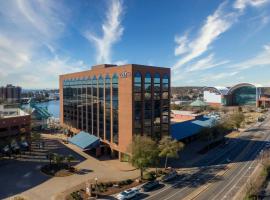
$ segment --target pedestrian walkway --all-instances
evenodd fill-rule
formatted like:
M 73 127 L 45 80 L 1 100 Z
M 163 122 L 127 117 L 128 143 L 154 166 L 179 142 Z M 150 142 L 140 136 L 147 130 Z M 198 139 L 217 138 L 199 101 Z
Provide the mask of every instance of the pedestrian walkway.
M 39 169 L 45 162 L 39 162 L 39 158 L 35 162 L 31 161 L 14 161 L 1 168 L 0 173 L 1 179 L 6 174 L 4 180 L 8 180 L 10 184 L 13 183 L 13 188 L 11 186 L 7 188 L 4 182 L 0 183 L 0 188 L 5 188 L 9 190 L 5 192 L 7 196 L 2 199 L 10 199 L 11 196 L 22 196 L 28 199 L 48 200 L 53 199 L 60 199 L 79 185 L 88 181 L 93 182 L 96 177 L 100 181 L 117 181 L 132 178 L 136 178 L 139 176 L 139 172 L 132 167 L 127 163 L 120 162 L 117 160 L 109 160 L 101 161 L 88 155 L 75 146 L 70 144 L 62 144 L 57 137 L 45 134 L 47 135 L 43 135 L 43 140 L 47 141 L 45 144 L 46 148 L 52 147 L 52 145 L 46 146 L 46 144 L 55 144 L 59 147 L 54 150 L 59 153 L 68 151 L 78 158 L 81 158 L 79 163 L 75 167 L 81 172 L 67 177 L 50 177 L 41 173 Z M 14 171 L 14 174 L 9 174 L 10 171 Z M 23 168 L 23 170 L 19 169 L 17 168 Z M 19 189 L 15 190 L 17 186 Z M 16 185 L 15 183 L 20 183 Z

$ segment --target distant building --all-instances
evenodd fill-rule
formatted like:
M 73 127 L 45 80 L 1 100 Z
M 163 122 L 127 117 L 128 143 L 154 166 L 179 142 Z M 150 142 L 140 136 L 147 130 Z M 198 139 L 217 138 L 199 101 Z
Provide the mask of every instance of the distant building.
M 96 148 L 96 152 L 110 152 L 121 159 L 127 155 L 129 145 L 132 143 L 133 136 L 138 135 L 145 135 L 159 140 L 163 135 L 169 135 L 170 121 L 170 68 L 155 67 L 131 64 L 120 66 L 104 64 L 92 67 L 92 70 L 64 75 L 60 75 L 60 121 L 62 125 L 82 131 L 79 136 L 70 141 L 85 149 L 89 148 L 92 144 L 97 144 L 95 140 L 100 140 L 100 146 Z M 85 145 L 84 141 L 88 141 L 89 144 Z
M 18 108 L 14 108 L 8 107 L 4 105 L 0 105 L 0 138 L 1 144 L 8 144 L 12 141 L 10 140 L 21 141 L 30 141 L 31 116 L 25 112 Z
M 267 103 L 269 99 L 263 98 L 264 96 L 263 92 L 265 88 L 258 85 L 247 83 L 241 83 L 230 87 L 208 87 L 204 88 L 204 101 L 210 105 L 215 106 L 246 106 L 244 105 L 255 106 L 264 105 L 264 101 L 266 106 L 267 105 L 269 104 Z
M 172 124 L 174 122 L 181 122 L 191 120 L 198 119 L 202 117 L 204 115 L 202 114 L 198 114 L 192 111 L 187 111 L 175 110 L 171 110 L 171 120 Z
M 8 84 L 8 85 L 0 87 L 0 102 L 9 103 L 19 103 L 21 98 L 21 89 L 22 91 L 21 87 L 10 85 L 12 84 Z

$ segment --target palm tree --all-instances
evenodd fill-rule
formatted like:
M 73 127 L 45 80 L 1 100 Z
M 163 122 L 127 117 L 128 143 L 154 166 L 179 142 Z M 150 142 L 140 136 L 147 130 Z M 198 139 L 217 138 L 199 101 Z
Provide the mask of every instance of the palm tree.
M 179 157 L 178 152 L 182 150 L 184 148 L 184 144 L 181 142 L 177 142 L 179 141 L 173 140 L 170 136 L 166 136 L 161 139 L 161 140 L 158 147 L 160 151 L 159 156 L 161 157 L 165 157 L 165 169 L 167 168 L 167 164 L 168 158 L 177 158 Z

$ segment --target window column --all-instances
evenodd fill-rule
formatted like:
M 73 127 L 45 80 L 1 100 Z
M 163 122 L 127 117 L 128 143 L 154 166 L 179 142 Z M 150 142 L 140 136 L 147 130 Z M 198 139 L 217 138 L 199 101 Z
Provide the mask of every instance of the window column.
M 152 101 L 152 78 L 150 73 L 146 73 L 144 80 L 144 130 L 143 134 L 149 137 L 152 137 Z
M 169 133 L 169 105 L 170 107 L 169 102 L 170 102 L 169 99 L 169 78 L 167 74 L 164 74 L 162 80 L 162 136 L 170 134 Z
M 134 92 L 133 96 L 134 94 L 134 134 L 139 135 L 143 134 L 142 133 L 142 112 L 143 108 L 142 99 L 142 78 L 141 73 L 137 72 L 136 72 L 134 76 L 134 81 L 133 86 Z
M 107 75 L 105 79 L 105 126 L 106 140 L 109 142 L 111 142 L 111 80 L 109 75 Z
M 98 84 L 99 92 L 98 97 L 99 95 L 99 138 L 100 136 L 103 140 L 105 139 L 104 136 L 104 81 L 102 76 L 100 76 L 98 80 Z
M 115 73 L 112 78 L 112 109 L 113 117 L 112 121 L 113 127 L 113 143 L 118 144 L 119 134 L 119 121 L 118 116 L 119 118 L 118 111 L 118 77 Z

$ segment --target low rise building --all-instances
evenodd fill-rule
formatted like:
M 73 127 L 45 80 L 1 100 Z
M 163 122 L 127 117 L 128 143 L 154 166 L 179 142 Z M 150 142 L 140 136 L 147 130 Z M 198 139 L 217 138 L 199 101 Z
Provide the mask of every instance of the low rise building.
M 1 144 L 4 145 L 11 144 L 9 143 L 13 140 L 20 142 L 21 141 L 30 141 L 31 118 L 31 116 L 25 112 L 18 108 L 14 108 L 8 107 L 4 105 L 0 105 L 0 136 Z

